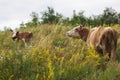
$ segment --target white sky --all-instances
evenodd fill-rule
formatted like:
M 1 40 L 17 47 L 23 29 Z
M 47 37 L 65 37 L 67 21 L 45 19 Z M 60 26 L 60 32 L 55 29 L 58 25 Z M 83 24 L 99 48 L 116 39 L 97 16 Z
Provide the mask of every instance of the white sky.
M 76 10 L 76 12 L 83 11 L 85 11 L 84 15 L 86 16 L 97 15 L 101 14 L 106 7 L 111 7 L 117 11 L 118 12 L 120 12 L 120 0 L 0 0 L 0 30 L 3 30 L 5 26 L 13 29 L 20 26 L 18 25 L 22 22 L 26 22 L 30 20 L 31 20 L 30 14 L 33 12 L 39 13 L 45 10 L 47 10 L 47 6 L 49 6 L 53 8 L 54 8 L 55 11 L 62 14 L 66 17 L 68 17 L 72 16 L 73 12 L 73 10 Z

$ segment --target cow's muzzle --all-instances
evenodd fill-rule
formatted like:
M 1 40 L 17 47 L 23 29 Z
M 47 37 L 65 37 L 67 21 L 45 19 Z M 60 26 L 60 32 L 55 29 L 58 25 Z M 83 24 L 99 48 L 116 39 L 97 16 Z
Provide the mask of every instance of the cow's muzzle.
M 12 40 L 15 41 L 16 37 L 12 37 Z

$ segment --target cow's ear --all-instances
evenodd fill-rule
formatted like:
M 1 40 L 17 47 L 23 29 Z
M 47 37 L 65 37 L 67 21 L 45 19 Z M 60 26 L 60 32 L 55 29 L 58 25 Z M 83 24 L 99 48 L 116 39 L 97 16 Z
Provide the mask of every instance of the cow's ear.
M 12 31 L 14 30 L 10 29 L 11 32 L 14 32 Z
M 83 27 L 82 25 L 81 25 L 80 24 L 79 31 L 84 28 Z
M 78 32 L 79 30 L 79 28 L 76 28 L 75 31 Z
M 83 28 L 85 26 L 81 25 L 80 24 L 80 28 Z
M 77 33 L 78 32 L 81 30 L 81 27 L 79 27 L 75 29 Z
M 20 34 L 19 33 L 19 31 L 17 31 L 16 35 Z

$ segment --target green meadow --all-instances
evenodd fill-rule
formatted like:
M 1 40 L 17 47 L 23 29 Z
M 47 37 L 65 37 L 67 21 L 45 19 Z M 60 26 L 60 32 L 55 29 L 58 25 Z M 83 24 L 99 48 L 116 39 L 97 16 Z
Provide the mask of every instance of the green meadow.
M 80 39 L 74 39 L 67 36 L 66 37 L 66 32 L 74 27 L 72 26 L 54 24 L 48 25 L 50 24 L 43 24 L 45 25 L 40 25 L 37 27 L 24 27 L 16 30 L 19 31 L 25 31 L 32 32 L 33 34 L 33 40 L 31 46 L 28 42 L 27 46 L 24 45 L 22 41 L 18 42 L 12 40 L 11 37 L 12 35 L 8 28 L 4 31 L 0 31 L 0 80 L 120 80 L 120 37 L 118 40 L 116 53 L 117 55 L 117 59 L 115 62 L 107 61 L 105 60 L 109 58 L 108 55 L 101 56 L 93 49 L 95 48 L 88 48 L 85 42 Z M 120 36 L 120 26 L 118 25 L 113 25 L 115 26 L 110 26 L 117 30 Z M 90 25 L 86 27 L 90 28 Z

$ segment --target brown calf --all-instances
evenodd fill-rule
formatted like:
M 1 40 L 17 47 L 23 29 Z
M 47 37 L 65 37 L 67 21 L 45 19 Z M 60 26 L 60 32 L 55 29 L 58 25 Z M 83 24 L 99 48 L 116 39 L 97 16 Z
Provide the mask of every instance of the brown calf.
M 12 33 L 12 39 L 15 40 L 17 39 L 17 41 L 22 40 L 24 43 L 29 42 L 32 40 L 33 34 L 30 32 L 21 32 L 17 31 L 17 32 L 10 29 L 10 30 Z
M 110 56 L 112 61 L 114 61 L 116 58 L 116 51 L 117 43 L 118 35 L 117 31 L 113 29 L 110 27 L 98 27 L 97 29 L 97 27 L 90 29 L 88 29 L 82 26 L 77 26 L 79 27 L 76 27 L 66 33 L 66 35 L 74 38 L 78 38 L 82 39 L 82 40 L 87 42 L 87 44 L 89 47 L 94 46 L 94 47 L 98 53 L 100 53 L 104 54 L 109 53 L 109 58 Z

